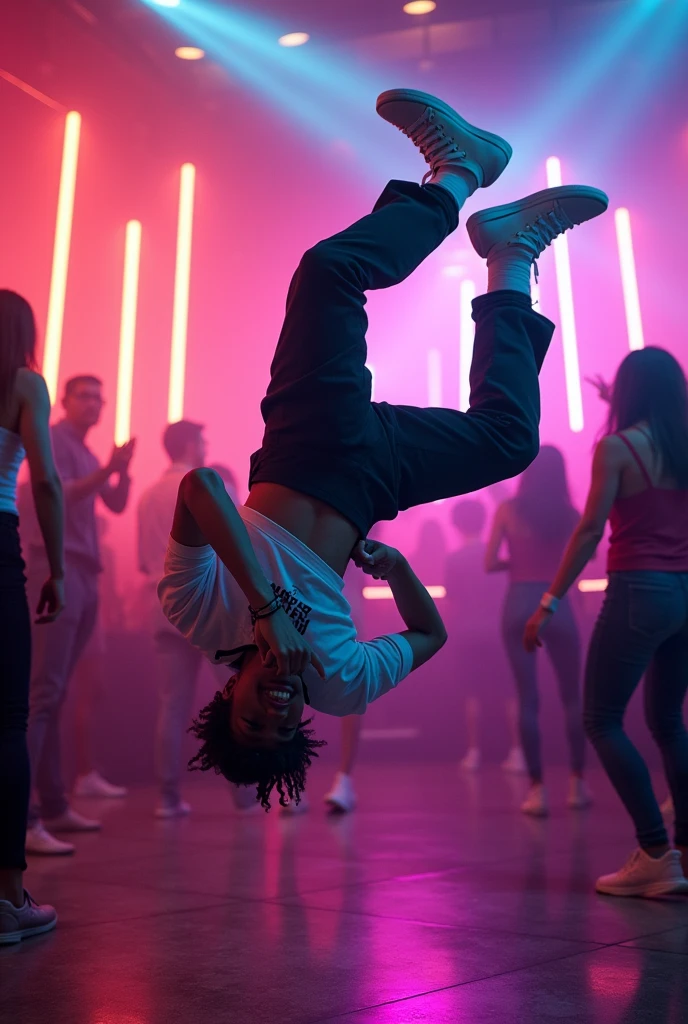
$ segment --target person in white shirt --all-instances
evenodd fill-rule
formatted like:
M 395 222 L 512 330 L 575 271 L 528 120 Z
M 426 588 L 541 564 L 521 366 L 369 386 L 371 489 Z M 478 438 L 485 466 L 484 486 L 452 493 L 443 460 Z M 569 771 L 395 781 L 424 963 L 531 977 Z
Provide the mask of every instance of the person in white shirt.
M 523 471 L 538 451 L 539 372 L 555 327 L 531 308 L 530 283 L 533 263 L 558 234 L 605 211 L 609 199 L 602 192 L 583 186 L 564 186 L 476 214 L 466 224 L 472 244 L 488 262 L 488 293 L 474 301 L 476 327 L 469 412 L 371 402 L 371 376 L 367 368 L 365 292 L 401 282 L 457 227 L 459 208 L 476 189 L 492 184 L 507 166 L 512 148 L 503 139 L 468 124 L 442 100 L 411 90 L 392 90 L 378 97 L 377 112 L 411 139 L 429 164 L 428 185 L 391 181 L 370 215 L 305 252 L 289 290 L 286 315 L 261 409 L 266 426 L 262 445 L 252 458 L 247 503 L 238 509 L 213 471 L 193 470 L 182 479 L 159 596 L 166 616 L 195 647 L 233 666 L 236 674 L 193 723 L 202 745 L 191 765 L 220 773 L 233 783 L 257 785 L 259 802 L 268 809 L 274 787 L 282 804 L 299 800 L 308 767 L 320 744 L 301 719 L 305 704 L 334 715 L 359 714 L 442 648 L 447 636 L 437 608 L 403 556 L 394 549 L 364 539 L 375 522 L 394 518 L 404 508 L 472 491 Z M 367 643 L 358 642 L 341 580 L 350 558 L 370 576 L 387 579 L 406 629 Z
M 181 797 L 182 758 L 183 738 L 192 721 L 192 706 L 203 655 L 172 627 L 161 611 L 157 595 L 157 586 L 163 574 L 170 524 L 173 516 L 180 482 L 189 470 L 204 465 L 207 449 L 203 425 L 184 420 L 167 425 L 163 435 L 163 446 L 171 462 L 157 481 L 144 491 L 138 504 L 138 555 L 140 571 L 145 575 L 144 602 L 149 618 L 149 628 L 154 640 L 159 668 L 158 709 L 155 739 L 155 767 L 161 797 L 154 813 L 161 819 L 189 814 L 192 807 Z M 216 468 L 235 503 L 237 499 L 236 482 L 230 470 L 217 464 Z M 236 809 L 243 810 L 255 805 L 253 795 L 234 788 L 232 794 Z

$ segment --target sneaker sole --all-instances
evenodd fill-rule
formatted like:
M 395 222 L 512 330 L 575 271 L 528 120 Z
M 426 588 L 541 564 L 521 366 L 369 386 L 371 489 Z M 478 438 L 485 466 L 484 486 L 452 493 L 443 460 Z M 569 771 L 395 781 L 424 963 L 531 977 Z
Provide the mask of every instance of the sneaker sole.
M 639 885 L 631 888 L 625 887 L 608 886 L 596 884 L 596 891 L 601 894 L 610 895 L 620 897 L 626 896 L 631 897 L 645 897 L 649 898 L 680 893 L 688 894 L 688 880 L 684 879 L 673 882 L 659 882 L 648 885 Z
M 485 224 L 491 224 L 520 212 L 534 208 L 545 202 L 568 200 L 587 199 L 593 206 L 593 212 L 578 223 L 592 219 L 606 211 L 609 204 L 609 199 L 606 193 L 593 187 L 572 185 L 546 189 L 512 203 L 490 208 L 471 215 L 466 222 L 466 227 L 472 246 L 481 258 L 486 258 L 489 249 L 480 245 L 477 235 L 479 228 Z
M 393 102 L 417 102 L 438 111 L 439 113 L 455 122 L 466 133 L 497 148 L 502 154 L 504 158 L 504 166 L 498 174 L 484 181 L 483 187 L 488 187 L 496 181 L 508 164 L 512 156 L 513 150 L 509 143 L 503 138 L 472 125 L 464 119 L 449 105 L 429 94 L 420 91 L 409 89 L 398 89 L 383 92 L 378 98 L 376 104 L 376 111 L 386 120 L 381 112 L 385 106 Z
M 333 814 L 344 814 L 351 813 L 355 808 L 355 804 L 350 806 L 346 805 L 335 800 L 326 799 L 325 802 L 328 813 Z
M 47 933 L 55 928 L 57 923 L 57 916 L 54 920 L 47 924 L 32 927 L 15 932 L 7 933 L 0 935 L 0 946 L 5 945 L 16 944 L 27 938 Z

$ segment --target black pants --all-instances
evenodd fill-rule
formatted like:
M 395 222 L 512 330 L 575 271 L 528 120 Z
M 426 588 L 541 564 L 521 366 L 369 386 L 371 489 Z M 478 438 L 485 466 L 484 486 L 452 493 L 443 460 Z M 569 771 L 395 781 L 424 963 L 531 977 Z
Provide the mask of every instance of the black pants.
M 365 291 L 393 286 L 406 278 L 457 226 L 457 206 L 448 192 L 440 187 L 393 181 L 386 187 L 372 214 L 306 252 L 290 285 L 285 321 L 271 369 L 271 380 L 261 408 L 265 424 L 262 448 L 252 456 L 250 483 L 275 482 L 324 501 L 349 519 L 364 536 L 377 520 L 392 519 L 404 508 L 476 490 L 523 471 L 537 453 L 540 404 L 538 377 L 555 325 L 533 311 L 528 296 L 507 290 L 476 298 L 472 312 L 476 325 L 469 412 L 371 403 L 371 377 L 367 368 Z
M 688 574 L 645 571 L 611 573 L 607 593 L 590 643 L 585 674 L 584 716 L 585 728 L 612 783 L 633 820 L 639 845 L 646 849 L 668 842 L 665 825 L 654 793 L 649 771 L 638 750 L 624 731 L 623 721 L 627 705 L 645 673 L 644 705 L 646 722 L 659 748 L 676 811 L 675 843 L 688 846 L 688 735 L 683 716 L 683 706 L 688 688 Z
M 26 736 L 28 719 L 31 646 L 30 619 L 25 588 L 24 565 L 21 555 L 17 516 L 0 512 L 0 869 L 26 869 L 25 840 L 30 792 L 30 773 Z

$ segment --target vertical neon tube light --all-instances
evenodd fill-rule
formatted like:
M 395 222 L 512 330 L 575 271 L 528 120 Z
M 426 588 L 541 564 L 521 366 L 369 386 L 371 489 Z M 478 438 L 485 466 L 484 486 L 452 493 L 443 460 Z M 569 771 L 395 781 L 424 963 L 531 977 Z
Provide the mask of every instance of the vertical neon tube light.
M 442 378 L 441 355 L 440 351 L 433 348 L 428 351 L 427 358 L 428 388 L 428 405 L 431 407 L 441 407 L 442 403 Z
M 460 287 L 460 346 L 459 369 L 459 410 L 464 411 L 468 410 L 470 395 L 470 370 L 473 353 L 475 327 L 472 318 L 472 302 L 475 297 L 476 289 L 474 282 L 469 280 L 463 280 Z
M 81 124 L 81 114 L 72 110 L 66 115 L 54 242 L 52 268 L 42 368 L 52 403 L 56 399 L 62 340 L 65 300 L 71 241 L 75 190 L 77 173 Z
M 615 211 L 615 222 L 626 317 L 629 346 L 630 350 L 642 349 L 644 345 L 644 338 L 637 280 L 629 210 L 625 208 L 620 208 Z
M 126 226 L 120 335 L 115 426 L 115 443 L 120 446 L 131 438 L 131 411 L 135 346 L 141 237 L 141 223 L 133 219 Z
M 188 317 L 195 183 L 195 168 L 193 164 L 187 163 L 181 167 L 174 297 L 168 404 L 168 422 L 175 422 L 183 418 L 186 363 Z
M 556 238 L 553 243 L 559 303 L 567 398 L 570 429 L 574 432 L 580 432 L 584 425 L 582 395 L 579 364 L 568 242 L 565 234 Z M 556 187 L 562 185 L 561 164 L 557 157 L 549 157 L 546 163 L 547 182 L 549 187 Z
M 375 367 L 372 365 L 367 363 L 366 366 L 371 375 L 371 401 L 375 401 L 375 388 L 376 378 Z

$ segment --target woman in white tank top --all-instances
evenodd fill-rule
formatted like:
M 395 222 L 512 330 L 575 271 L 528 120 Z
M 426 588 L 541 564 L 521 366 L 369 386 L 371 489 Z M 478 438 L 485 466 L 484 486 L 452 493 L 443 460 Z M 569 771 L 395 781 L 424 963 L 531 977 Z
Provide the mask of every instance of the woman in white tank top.
M 28 461 L 34 502 L 50 565 L 50 577 L 43 586 L 35 620 L 41 627 L 53 621 L 63 609 L 64 595 L 62 488 L 53 459 L 49 430 L 50 402 L 44 378 L 33 371 L 36 333 L 32 308 L 19 294 L 0 288 L 0 946 L 53 929 L 57 919 L 54 907 L 37 905 L 23 887 L 23 873 L 26 867 L 24 846 L 30 790 L 30 775 L 26 736 L 28 717 L 31 644 L 30 618 L 25 589 L 24 569 L 19 540 L 16 495 L 17 474 L 25 456 Z

